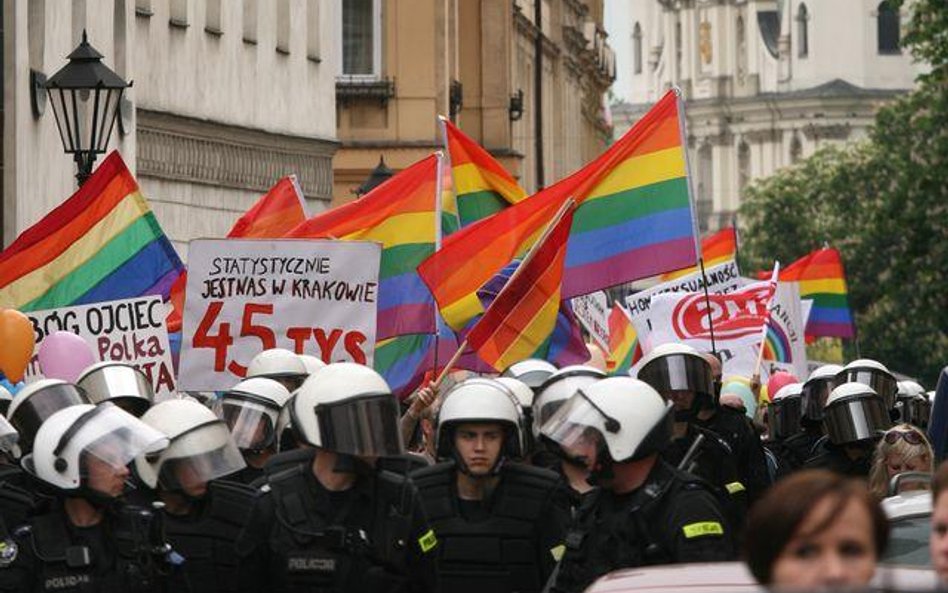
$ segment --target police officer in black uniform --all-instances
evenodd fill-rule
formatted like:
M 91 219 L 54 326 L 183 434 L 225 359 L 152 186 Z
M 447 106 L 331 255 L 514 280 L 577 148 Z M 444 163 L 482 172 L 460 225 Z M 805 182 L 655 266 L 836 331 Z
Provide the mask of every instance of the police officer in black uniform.
M 673 441 L 662 452 L 663 459 L 672 465 L 703 479 L 726 495 L 728 513 L 734 525 L 741 526 L 748 507 L 748 492 L 737 466 L 737 455 L 731 445 L 717 433 L 697 421 L 700 413 L 718 408 L 718 398 L 711 367 L 706 358 L 694 348 L 679 344 L 667 344 L 656 347 L 641 361 L 637 376 L 674 405 Z
M 265 532 L 245 533 L 248 529 L 260 526 L 252 519 L 256 501 L 256 490 L 244 484 L 220 479 L 232 475 L 244 467 L 243 457 L 225 423 L 207 408 L 195 401 L 172 399 L 155 405 L 141 417 L 143 422 L 167 435 L 172 442 L 160 455 L 139 456 L 135 462 L 136 473 L 149 488 L 154 489 L 163 506 L 163 523 L 167 540 L 183 558 L 181 576 L 191 590 L 203 592 L 254 592 L 266 590 L 265 575 Z
M 130 472 L 126 465 L 138 454 L 157 454 L 168 442 L 165 436 L 112 404 L 102 406 L 78 405 L 60 410 L 48 418 L 37 432 L 32 454 L 23 459 L 24 468 L 60 493 L 49 510 L 32 518 L 14 530 L 13 538 L 5 542 L 0 550 L 0 591 L 121 592 L 143 592 L 168 591 L 169 576 L 174 570 L 177 557 L 161 536 L 160 524 L 149 510 L 127 506 L 119 500 Z
M 851 382 L 843 384 L 833 389 L 824 407 L 824 418 L 828 439 L 818 447 L 817 453 L 806 462 L 805 467 L 824 469 L 840 474 L 864 479 L 868 478 L 876 444 L 881 436 L 892 425 L 887 404 L 871 387 L 862 383 Z
M 775 479 L 783 478 L 801 467 L 802 463 L 797 458 L 794 450 L 786 445 L 787 440 L 799 435 L 801 430 L 802 404 L 801 396 L 803 384 L 799 383 L 790 383 L 780 388 L 776 393 L 771 395 L 771 401 L 768 408 L 768 432 L 765 446 L 776 458 Z
M 438 458 L 446 461 L 413 473 L 426 514 L 438 537 L 437 567 L 441 590 L 460 593 L 486 591 L 499 592 L 539 592 L 553 570 L 569 516 L 569 504 L 558 477 L 554 472 L 511 461 L 520 458 L 523 445 L 521 415 L 515 394 L 497 379 L 473 378 L 458 384 L 447 394 L 439 412 L 436 441 Z
M 801 430 L 783 440 L 782 446 L 786 460 L 793 470 L 800 468 L 821 449 L 821 442 L 826 440 L 823 422 L 824 416 L 824 407 L 829 395 L 835 386 L 835 378 L 838 373 L 843 370 L 843 366 L 830 364 L 817 367 L 803 384 L 801 391 L 801 400 L 802 416 L 800 422 Z
M 436 590 L 432 553 L 439 543 L 426 521 L 414 485 L 402 476 L 376 468 L 377 458 L 404 453 L 399 427 L 398 404 L 383 378 L 368 367 L 352 363 L 333 363 L 313 373 L 297 392 L 289 406 L 292 426 L 301 443 L 313 448 L 310 461 L 271 475 L 262 489 L 262 521 L 269 531 L 268 590 L 277 592 L 430 591 Z
M 700 479 L 679 470 L 662 460 L 661 453 L 671 441 L 674 421 L 674 406 L 644 382 L 626 377 L 612 377 L 581 389 L 541 428 L 542 435 L 569 449 L 587 448 L 596 459 L 591 476 L 601 487 L 585 499 L 566 536 L 566 550 L 551 590 L 571 593 L 582 591 L 596 578 L 616 569 L 658 564 L 728 560 L 734 558 L 734 544 L 731 528 L 714 490 Z

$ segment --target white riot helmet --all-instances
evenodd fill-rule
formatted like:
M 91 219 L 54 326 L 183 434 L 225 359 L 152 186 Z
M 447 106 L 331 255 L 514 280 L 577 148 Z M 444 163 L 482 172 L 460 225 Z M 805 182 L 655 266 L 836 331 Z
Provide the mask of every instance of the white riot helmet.
M 242 381 L 224 393 L 213 405 L 213 412 L 226 423 L 239 449 L 246 452 L 257 453 L 276 447 L 278 443 L 279 421 L 281 413 L 291 396 L 289 390 L 282 384 L 275 380 L 263 377 L 255 377 Z
M 306 354 L 299 354 L 298 356 L 306 369 L 307 375 L 311 375 L 318 370 L 326 366 L 326 363 L 321 359 L 315 356 Z
M 502 373 L 502 377 L 510 377 L 519 380 L 536 392 L 551 375 L 557 372 L 557 368 L 553 364 L 541 359 L 526 359 L 515 363 L 510 366 Z
M 923 429 L 927 429 L 931 410 L 931 405 L 927 393 L 919 383 L 909 380 L 897 382 L 898 389 L 896 406 L 901 421 Z
M 212 412 L 198 402 L 181 399 L 166 400 L 154 406 L 145 413 L 141 420 L 146 424 L 165 434 L 170 440 L 170 445 L 158 454 L 138 456 L 135 461 L 137 474 L 147 486 L 153 489 L 160 485 L 166 491 L 183 491 L 187 496 L 196 491 L 200 492 L 208 481 L 231 474 L 244 468 L 246 464 L 226 424 Z
M 134 416 L 139 417 L 150 407 L 154 400 L 154 393 L 151 383 L 143 373 L 131 365 L 112 361 L 106 361 L 91 365 L 84 370 L 75 383 L 86 392 L 91 402 L 96 405 L 109 400 Z
M 532 389 L 520 380 L 510 377 L 499 377 L 495 379 L 509 389 L 513 393 L 522 412 L 531 407 L 534 399 L 534 394 Z
M 848 444 L 876 438 L 891 427 L 891 420 L 882 398 L 870 387 L 864 383 L 852 382 L 835 387 L 827 400 L 824 410 L 824 423 L 828 437 L 832 443 L 837 445 Z
M 116 468 L 124 467 L 134 458 L 141 454 L 150 455 L 156 454 L 169 445 L 165 435 L 114 405 L 98 405 L 83 404 L 68 407 L 55 413 L 44 422 L 37 433 L 32 453 L 23 458 L 23 468 L 44 482 L 61 490 L 72 491 L 88 488 L 87 477 L 87 464 L 94 460 Z
M 330 364 L 310 376 L 295 394 L 290 406 L 290 417 L 293 428 L 299 439 L 309 444 L 342 454 L 373 457 L 395 456 L 405 453 L 399 423 L 399 405 L 385 380 L 374 369 L 355 363 L 341 362 Z
M 823 419 L 823 410 L 829 395 L 835 386 L 835 376 L 844 369 L 841 365 L 829 364 L 818 367 L 812 372 L 804 383 L 801 394 L 804 420 L 820 423 Z
M 800 421 L 802 417 L 802 383 L 790 383 L 782 387 L 772 396 L 767 418 L 770 438 L 774 440 L 780 440 L 785 439 L 799 432 L 801 428 Z
M 848 383 L 861 383 L 870 387 L 882 398 L 887 410 L 894 409 L 898 390 L 896 377 L 881 363 L 870 359 L 858 359 L 846 365 L 836 376 L 834 385 L 838 386 Z
M 636 377 L 651 386 L 665 398 L 670 398 L 673 392 L 694 392 L 693 402 L 689 410 L 676 410 L 676 418 L 681 421 L 691 419 L 699 410 L 716 408 L 718 404 L 718 395 L 711 365 L 703 354 L 694 348 L 683 344 L 663 344 L 653 349 L 640 361 Z
M 27 385 L 19 391 L 8 409 L 7 417 L 20 436 L 18 445 L 23 454 L 31 452 L 35 435 L 44 421 L 56 412 L 70 406 L 90 403 L 86 393 L 75 385 L 56 379 L 43 379 Z
M 6 453 L 12 457 L 19 457 L 19 450 L 17 447 L 17 443 L 19 436 L 15 428 L 2 416 L 0 416 L 0 452 Z
M 505 433 L 504 444 L 500 455 L 489 473 L 494 475 L 506 460 L 521 458 L 524 453 L 524 445 L 522 435 L 522 418 L 516 395 L 507 387 L 497 380 L 486 378 L 470 378 L 458 384 L 446 394 L 438 415 L 435 448 L 438 458 L 449 458 L 454 457 L 461 471 L 468 472 L 463 462 L 457 455 L 454 443 L 454 436 L 457 425 L 464 423 L 498 423 L 503 426 Z
M 277 380 L 285 385 L 290 392 L 295 391 L 310 373 L 302 359 L 292 351 L 281 348 L 272 348 L 261 352 L 252 359 L 247 369 L 246 378 L 263 377 Z
M 541 435 L 559 444 L 564 451 L 571 453 L 593 446 L 597 448 L 596 462 L 591 471 L 593 476 L 610 477 L 612 464 L 638 460 L 661 451 L 671 442 L 674 422 L 673 404 L 662 397 L 653 387 L 642 381 L 628 377 L 610 377 L 579 389 L 541 428 Z
M 0 385 L 0 415 L 6 417 L 9 407 L 12 402 L 13 398 L 12 394 L 4 387 Z
M 535 438 L 539 439 L 541 426 L 579 389 L 606 378 L 607 374 L 592 367 L 581 365 L 572 365 L 563 368 L 551 375 L 541 386 L 533 402 L 533 433 Z

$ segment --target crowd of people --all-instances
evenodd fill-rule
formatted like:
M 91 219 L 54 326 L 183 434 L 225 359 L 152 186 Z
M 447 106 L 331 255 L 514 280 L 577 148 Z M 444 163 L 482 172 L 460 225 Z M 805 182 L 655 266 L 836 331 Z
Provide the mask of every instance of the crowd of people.
M 0 399 L 0 591 L 498 591 L 579 593 L 601 576 L 619 568 L 744 559 L 753 577 L 766 586 L 806 588 L 863 586 L 870 582 L 889 539 L 889 525 L 879 501 L 902 488 L 933 488 L 934 507 L 930 545 L 933 567 L 948 579 L 948 466 L 935 471 L 935 457 L 925 433 L 931 409 L 927 393 L 915 382 L 899 382 L 880 362 L 869 360 L 820 367 L 801 381 L 783 372 L 771 376 L 764 399 L 758 378 L 724 377 L 718 357 L 678 344 L 656 347 L 635 367 L 634 376 L 609 376 L 595 365 L 558 368 L 542 360 L 519 361 L 496 378 L 455 371 L 442 384 L 426 383 L 401 406 L 382 377 L 369 367 L 351 363 L 331 363 L 279 349 L 265 350 L 249 364 L 246 378 L 224 393 L 155 401 L 148 380 L 132 366 L 111 362 L 94 364 L 73 383 L 44 378 Z

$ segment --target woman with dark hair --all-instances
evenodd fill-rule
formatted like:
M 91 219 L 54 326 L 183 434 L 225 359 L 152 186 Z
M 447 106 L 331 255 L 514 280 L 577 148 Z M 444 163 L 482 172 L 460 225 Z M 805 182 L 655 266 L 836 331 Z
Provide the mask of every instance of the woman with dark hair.
M 943 462 L 938 468 L 932 481 L 933 511 L 931 522 L 930 549 L 932 564 L 942 582 L 948 582 L 948 462 Z
M 878 559 L 885 550 L 889 533 L 888 521 L 879 504 L 863 483 L 825 470 L 803 470 L 776 483 L 750 511 L 744 543 L 744 557 L 752 574 L 762 584 L 783 588 L 811 590 L 815 589 L 865 586 L 873 577 Z

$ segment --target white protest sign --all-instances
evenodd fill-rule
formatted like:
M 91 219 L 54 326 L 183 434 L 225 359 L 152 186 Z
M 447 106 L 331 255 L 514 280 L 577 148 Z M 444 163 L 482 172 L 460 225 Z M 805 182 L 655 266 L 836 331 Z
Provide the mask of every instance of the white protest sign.
M 632 294 L 626 298 L 626 308 L 633 319 L 647 314 L 649 309 L 652 296 L 671 292 L 704 292 L 704 276 L 698 271 Z M 705 275 L 708 281 L 708 293 L 713 294 L 725 294 L 735 291 L 743 284 L 736 261 L 731 260 L 706 269 Z
M 27 314 L 33 324 L 36 343 L 33 358 L 26 372 L 26 381 L 31 382 L 43 377 L 37 358 L 40 346 L 48 335 L 57 331 L 69 331 L 82 337 L 90 346 L 97 360 L 129 363 L 142 371 L 151 382 L 158 400 L 174 395 L 176 386 L 165 319 L 168 311 L 160 296 L 154 295 L 137 298 L 31 312 Z
M 609 352 L 609 337 L 608 320 L 609 312 L 606 295 L 601 290 L 590 294 L 584 295 L 571 299 L 571 305 L 575 315 L 593 339 L 597 342 L 604 352 Z
M 769 369 L 782 370 L 802 379 L 808 375 L 806 348 L 804 331 L 805 325 L 803 311 L 797 282 L 779 282 L 770 309 L 770 320 L 764 354 L 764 365 Z M 753 346 L 754 356 L 760 344 Z
M 313 355 L 327 362 L 352 361 L 371 366 L 376 338 L 376 322 L 381 244 L 357 241 L 201 239 L 190 242 L 179 381 L 183 390 L 204 391 L 229 389 L 246 375 L 246 367 L 255 355 L 263 350 L 276 347 Z

